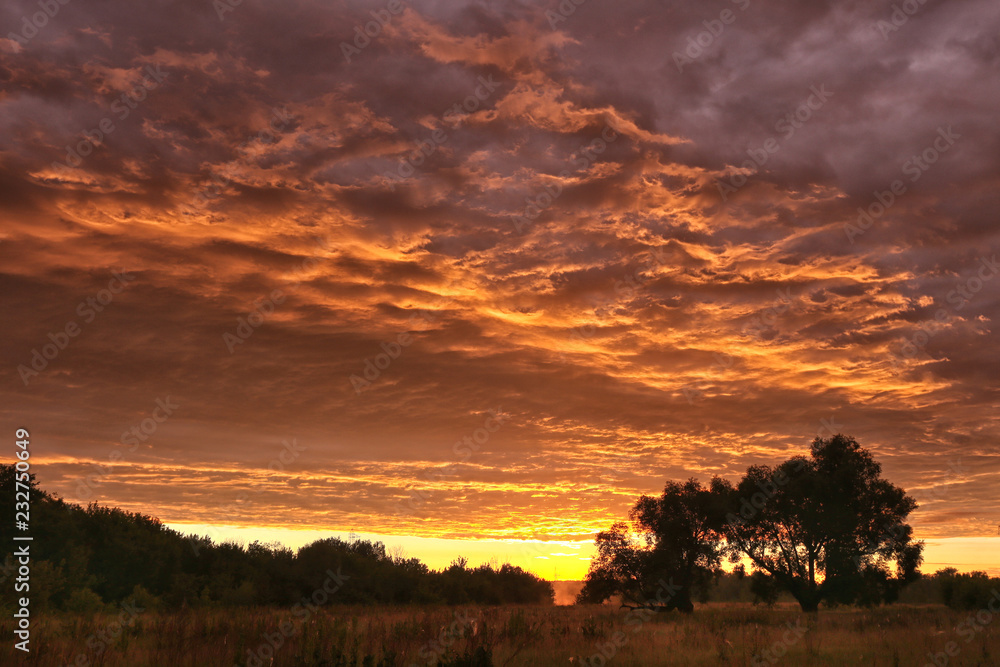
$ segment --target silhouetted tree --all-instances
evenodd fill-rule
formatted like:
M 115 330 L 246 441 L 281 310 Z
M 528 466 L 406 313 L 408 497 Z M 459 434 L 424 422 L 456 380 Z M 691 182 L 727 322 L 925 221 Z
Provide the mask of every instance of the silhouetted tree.
M 725 496 L 720 481 L 714 480 L 711 488 L 705 489 L 693 478 L 684 483 L 668 482 L 660 497 L 641 496 L 629 514 L 630 523 L 616 523 L 607 531 L 599 533 L 596 540 L 597 554 L 591 564 L 584 587 L 578 597 L 578 603 L 598 603 L 616 595 L 621 597 L 624 604 L 665 611 L 675 609 L 690 613 L 693 609 L 692 596 L 709 585 L 712 573 L 719 566 L 722 556 L 721 531 Z
M 776 466 L 752 466 L 736 487 L 726 483 L 731 511 L 727 514 L 724 533 L 734 561 L 741 556 L 747 556 L 755 567 L 751 585 L 758 598 L 771 603 L 782 589 L 790 592 L 804 611 L 816 611 L 821 601 L 830 604 L 873 604 L 895 601 L 902 586 L 918 577 L 917 568 L 922 560 L 922 543 L 912 543 L 912 529 L 904 521 L 917 505 L 913 498 L 881 477 L 881 465 L 852 438 L 838 434 L 828 439 L 816 438 L 811 447 L 811 458 L 795 457 Z

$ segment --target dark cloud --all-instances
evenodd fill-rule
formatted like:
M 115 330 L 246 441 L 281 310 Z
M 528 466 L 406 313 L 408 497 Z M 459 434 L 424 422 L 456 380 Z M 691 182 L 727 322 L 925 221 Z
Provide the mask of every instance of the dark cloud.
M 665 477 L 737 475 L 749 464 L 802 452 L 815 435 L 844 430 L 875 451 L 892 480 L 921 491 L 942 486 L 949 456 L 968 461 L 967 471 L 914 518 L 922 536 L 979 535 L 993 524 L 998 458 L 995 332 L 1000 278 L 987 267 L 998 249 L 997 14 L 987 0 L 927 4 L 897 30 L 887 31 L 892 2 L 631 3 L 613 8 L 591 1 L 554 20 L 559 4 L 412 2 L 347 60 L 343 49 L 385 4 L 245 2 L 219 18 L 210 2 L 68 4 L 26 43 L 0 38 L 0 199 L 3 209 L 0 284 L 7 297 L 0 373 L 5 421 L 33 427 L 44 484 L 73 498 L 83 477 L 169 396 L 181 406 L 104 477 L 95 495 L 176 522 L 223 522 L 218 499 L 264 472 L 289 438 L 308 448 L 254 510 L 260 523 L 446 536 L 585 536 L 617 517 L 637 493 L 658 491 Z M 72 320 L 81 330 L 25 384 L 24 369 Z M 481 429 L 490 409 L 509 417 L 465 462 L 455 446 Z M 677 59 L 725 8 L 735 19 L 679 69 Z M 436 489 L 419 516 L 393 510 L 420 484 Z M 107 303 L 88 307 L 121 269 L 135 278 Z M 16 33 L 35 3 L 7 4 L 2 24 Z M 429 482 L 426 470 L 456 464 L 445 478 Z M 115 128 L 89 143 L 105 117 Z M 159 70 L 168 75 L 154 87 L 140 87 Z M 905 188 L 881 211 L 896 180 Z M 80 153 L 79 165 L 66 167 L 67 151 Z M 875 213 L 859 227 L 859 207 Z

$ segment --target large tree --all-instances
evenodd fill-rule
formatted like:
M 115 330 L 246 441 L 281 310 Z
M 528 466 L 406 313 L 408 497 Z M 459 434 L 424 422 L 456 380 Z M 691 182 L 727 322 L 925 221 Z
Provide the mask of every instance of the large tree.
M 676 609 L 686 612 L 693 611 L 692 597 L 695 591 L 706 588 L 723 555 L 721 531 L 725 497 L 717 480 L 709 490 L 693 479 L 684 483 L 668 482 L 660 497 L 642 496 L 631 510 L 628 523 L 620 522 L 598 535 L 596 540 L 597 554 L 591 564 L 584 587 L 577 600 L 581 602 L 602 602 L 613 596 L 620 596 L 623 605 L 666 611 Z
M 795 457 L 776 466 L 752 466 L 737 486 L 719 483 L 728 489 L 730 510 L 726 516 L 724 532 L 734 560 L 746 556 L 753 564 L 755 591 L 764 600 L 772 600 L 781 589 L 791 593 L 804 611 L 816 611 L 821 601 L 829 604 L 894 602 L 901 587 L 916 577 L 923 545 L 912 541 L 912 529 L 904 521 L 918 505 L 904 491 L 881 478 L 881 465 L 852 438 L 839 434 L 827 439 L 816 438 L 811 447 L 811 458 Z

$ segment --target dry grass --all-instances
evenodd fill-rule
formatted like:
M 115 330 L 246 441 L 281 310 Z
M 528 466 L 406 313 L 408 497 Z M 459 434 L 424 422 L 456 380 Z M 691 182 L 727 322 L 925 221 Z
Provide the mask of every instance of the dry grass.
M 769 610 L 730 603 L 702 606 L 692 615 L 662 614 L 647 618 L 607 607 L 402 608 L 324 608 L 304 620 L 287 611 L 254 608 L 240 611 L 202 610 L 174 613 L 144 612 L 100 653 L 97 634 L 116 621 L 116 615 L 44 617 L 34 623 L 30 656 L 14 650 L 10 618 L 2 622 L 6 643 L 0 650 L 1 664 L 186 667 L 246 665 L 248 652 L 266 643 L 265 635 L 280 636 L 280 623 L 296 631 L 274 653 L 273 665 L 512 665 L 728 665 L 754 667 L 765 665 L 890 665 L 923 666 L 929 662 L 928 653 L 941 653 L 951 641 L 961 650 L 947 665 L 1000 665 L 1000 623 L 990 622 L 968 642 L 955 628 L 970 615 L 940 607 L 896 606 L 873 610 L 841 609 L 824 611 L 810 619 L 788 605 Z M 797 639 L 787 628 L 801 621 L 810 629 Z M 443 640 L 451 644 L 447 651 L 435 652 L 433 642 Z M 462 637 L 449 638 L 448 627 L 464 629 Z M 784 646 L 783 656 L 763 651 Z M 611 659 L 597 658 L 603 650 Z

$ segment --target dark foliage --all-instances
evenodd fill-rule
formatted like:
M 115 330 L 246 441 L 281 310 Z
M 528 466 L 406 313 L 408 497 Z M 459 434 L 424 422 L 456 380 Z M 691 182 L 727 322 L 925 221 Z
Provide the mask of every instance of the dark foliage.
M 811 444 L 811 458 L 795 457 L 775 467 L 751 466 L 737 486 L 723 485 L 730 497 L 724 532 L 734 560 L 746 556 L 754 567 L 753 589 L 761 601 L 771 602 L 779 590 L 789 591 L 804 611 L 816 611 L 821 603 L 872 605 L 896 601 L 903 586 L 915 580 L 922 557 L 922 543 L 912 543 L 912 528 L 904 522 L 917 503 L 901 489 L 881 478 L 881 465 L 851 437 L 837 435 L 825 440 L 818 438 Z
M 216 544 L 204 537 L 184 536 L 151 517 L 92 504 L 86 507 L 70 504 L 39 489 L 32 476 L 31 493 L 32 574 L 30 596 L 34 608 L 84 609 L 136 597 L 143 606 L 183 607 L 200 606 L 295 605 L 309 599 L 329 581 L 328 587 L 342 583 L 328 601 L 333 604 L 475 603 L 480 604 L 551 603 L 555 595 L 549 583 L 511 564 L 467 568 L 461 558 L 443 571 L 433 571 L 418 560 L 390 556 L 381 542 L 329 538 L 309 544 L 295 553 L 286 548 L 254 542 L 246 547 L 230 543 Z M 15 474 L 14 466 L 4 465 L 0 467 L 0 493 L 6 498 L 14 498 Z M 12 544 L 13 503 L 7 503 L 0 524 L 0 541 Z M 10 582 L 17 572 L 11 557 L 0 568 L 1 581 Z M 13 585 L 3 585 L 3 603 L 12 605 Z
M 720 580 L 719 562 L 726 552 L 734 563 L 747 558 L 754 569 L 746 585 L 757 601 L 771 604 L 783 594 L 790 594 L 805 611 L 816 611 L 820 605 L 854 604 L 867 606 L 897 601 L 903 587 L 917 579 L 923 545 L 912 541 L 912 528 L 904 522 L 917 505 L 904 491 L 881 478 L 881 465 L 852 438 L 838 434 L 826 440 L 818 438 L 811 444 L 810 457 L 795 457 L 776 466 L 751 466 L 737 486 L 715 477 L 707 490 L 693 479 L 683 484 L 669 482 L 660 498 L 641 497 L 630 514 L 630 523 L 618 523 L 596 537 L 597 553 L 578 602 L 602 602 L 613 596 L 651 608 L 678 608 L 690 612 L 695 594 L 703 598 L 711 584 Z M 681 587 L 667 604 L 650 603 L 654 587 L 663 580 Z
M 630 524 L 618 523 L 598 535 L 596 542 L 598 553 L 592 563 L 578 601 L 584 603 L 600 603 L 616 595 L 626 604 L 664 611 L 676 609 L 686 612 L 693 611 L 692 597 L 698 592 L 706 591 L 714 571 L 718 569 L 723 554 L 721 528 L 725 509 L 717 492 L 704 488 L 692 478 L 683 484 L 668 481 L 661 496 L 657 498 L 642 496 L 630 512 Z
M 934 576 L 938 583 L 942 602 L 953 609 L 970 611 L 983 609 L 1000 611 L 1000 578 L 996 577 L 991 578 L 985 572 L 960 573 L 952 567 L 937 572 Z

